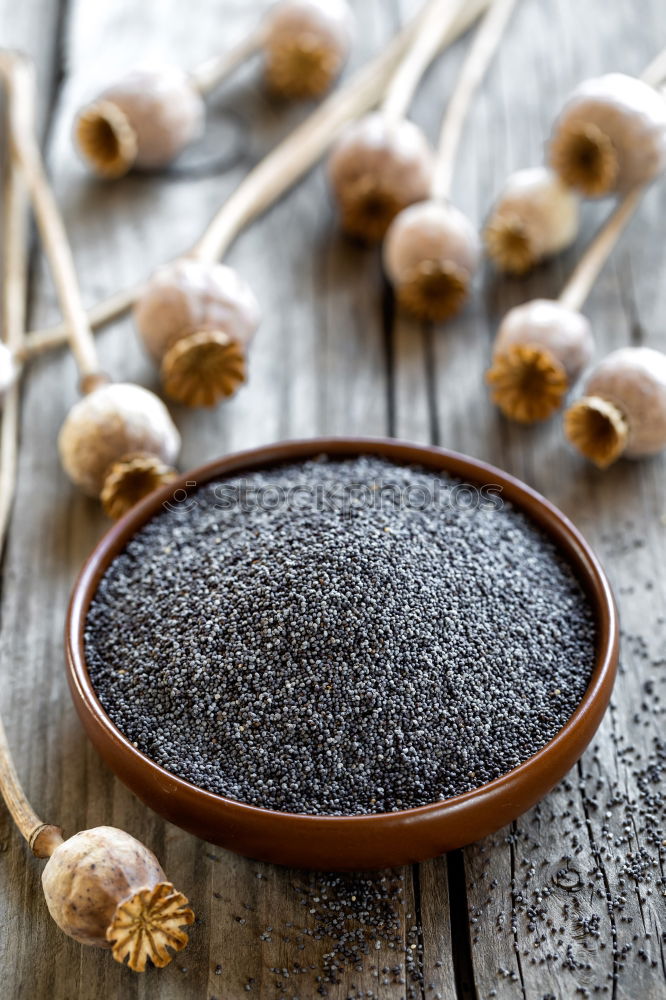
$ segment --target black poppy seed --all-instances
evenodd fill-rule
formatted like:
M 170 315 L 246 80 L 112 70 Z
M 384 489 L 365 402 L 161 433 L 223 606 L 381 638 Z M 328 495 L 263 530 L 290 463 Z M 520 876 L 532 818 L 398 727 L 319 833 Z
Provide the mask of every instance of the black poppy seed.
M 163 510 L 132 539 L 104 576 L 89 610 L 85 640 L 90 674 L 105 710 L 129 739 L 164 768 L 209 791 L 273 809 L 323 814 L 372 813 L 416 806 L 465 792 L 515 768 L 552 738 L 573 712 L 586 688 L 594 660 L 595 632 L 590 608 L 571 569 L 553 545 L 526 516 L 511 506 L 463 508 L 452 500 L 457 482 L 427 471 L 364 457 L 346 461 L 314 461 L 261 471 L 199 489 L 192 508 Z M 350 494 L 362 486 L 382 501 L 328 506 L 320 497 Z M 274 510 L 246 498 L 278 491 L 282 501 Z M 417 494 L 428 501 L 415 507 L 404 500 Z

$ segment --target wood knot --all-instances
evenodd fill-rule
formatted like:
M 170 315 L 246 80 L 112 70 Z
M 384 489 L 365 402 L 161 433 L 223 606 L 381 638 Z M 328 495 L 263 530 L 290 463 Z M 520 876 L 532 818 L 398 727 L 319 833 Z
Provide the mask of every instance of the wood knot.
M 568 892 L 578 892 L 583 886 L 583 881 L 578 871 L 574 869 L 559 869 L 553 878 L 554 883 L 561 889 Z

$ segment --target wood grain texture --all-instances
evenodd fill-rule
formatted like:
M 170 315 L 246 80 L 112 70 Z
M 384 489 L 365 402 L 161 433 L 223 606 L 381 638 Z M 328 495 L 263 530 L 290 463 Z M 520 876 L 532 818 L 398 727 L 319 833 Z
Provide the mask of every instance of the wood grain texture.
M 664 846 L 651 842 L 649 819 L 624 805 L 619 793 L 637 796 L 635 771 L 645 766 L 664 725 L 649 684 L 664 692 L 664 461 L 622 465 L 602 474 L 588 468 L 565 448 L 559 423 L 528 431 L 502 421 L 489 403 L 481 379 L 496 323 L 509 306 L 537 295 L 554 296 L 608 205 L 586 205 L 578 247 L 523 281 L 499 282 L 487 271 L 466 314 L 444 329 L 422 326 L 397 316 L 376 254 L 346 243 L 337 230 L 321 168 L 238 242 L 229 259 L 252 283 L 265 317 L 252 351 L 250 384 L 230 403 L 211 412 L 173 411 L 184 436 L 183 466 L 191 466 L 227 451 L 288 437 L 341 433 L 389 434 L 442 444 L 497 463 L 537 487 L 571 516 L 605 558 L 617 589 L 625 631 L 624 658 L 611 712 L 580 767 L 533 812 L 488 840 L 440 860 L 382 875 L 397 893 L 398 930 L 376 942 L 367 926 L 368 957 L 345 968 L 329 997 L 506 998 L 571 1000 L 581 988 L 624 1000 L 666 998 L 664 947 Z M 320 972 L 334 943 L 322 930 L 322 877 L 253 863 L 197 841 L 150 813 L 113 778 L 87 744 L 72 710 L 63 675 L 62 630 L 68 592 L 78 568 L 106 524 L 96 507 L 68 486 L 54 453 L 57 429 L 77 396 L 73 361 L 63 354 L 36 361 L 26 380 L 19 489 L 3 571 L 0 646 L 0 700 L 21 775 L 39 813 L 72 831 L 104 823 L 118 825 L 153 847 L 174 882 L 190 895 L 199 918 L 188 949 L 167 970 L 134 977 L 103 953 L 81 948 L 58 933 L 46 914 L 39 885 L 40 863 L 31 858 L 4 813 L 0 811 L 0 966 L 3 996 L 92 1000 L 96 997 L 235 1000 L 245 996 L 317 1000 L 309 966 Z M 72 0 L 57 36 L 58 3 L 0 3 L 3 43 L 24 47 L 37 58 L 49 125 L 48 160 L 71 235 L 87 302 L 146 276 L 152 267 L 188 246 L 246 169 L 307 110 L 269 102 L 252 65 L 211 98 L 207 137 L 168 172 L 104 185 L 89 178 L 71 150 L 70 131 L 74 110 L 119 70 L 147 57 L 191 66 L 242 34 L 265 5 L 245 0 L 200 0 L 192 17 L 174 0 Z M 523 0 L 468 122 L 454 182 L 455 202 L 480 223 L 507 172 L 540 161 L 548 126 L 568 89 L 584 76 L 611 69 L 638 72 L 666 39 L 660 0 L 644 0 L 639 18 L 630 2 Z M 627 341 L 666 348 L 663 223 L 666 195 L 663 182 L 651 192 L 587 304 L 603 352 Z M 113 376 L 158 385 L 127 320 L 100 335 L 103 361 Z M 354 63 L 378 49 L 415 0 L 356 0 L 361 27 Z M 428 76 L 413 114 L 432 136 L 465 45 L 458 45 Z M 31 326 L 57 319 L 50 279 L 39 259 L 29 302 Z M 393 969 L 405 963 L 404 949 L 423 956 L 423 982 Z M 638 883 L 627 873 L 643 867 L 649 877 Z M 335 895 L 356 894 L 352 884 L 329 890 Z

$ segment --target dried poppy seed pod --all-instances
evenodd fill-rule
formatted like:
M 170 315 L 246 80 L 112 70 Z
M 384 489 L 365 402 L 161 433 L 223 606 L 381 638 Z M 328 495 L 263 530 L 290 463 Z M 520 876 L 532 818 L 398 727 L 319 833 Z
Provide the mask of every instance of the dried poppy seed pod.
M 135 323 L 146 349 L 160 365 L 165 391 L 173 398 L 188 405 L 212 405 L 221 398 L 232 395 L 246 379 L 246 349 L 260 321 L 259 306 L 248 284 L 232 268 L 195 259 L 182 258 L 160 269 L 153 275 L 138 300 L 134 310 Z
M 612 352 L 593 369 L 585 383 L 583 396 L 566 411 L 564 425 L 567 438 L 583 455 L 603 470 L 620 457 L 638 458 L 656 454 L 666 448 L 666 355 L 655 349 L 627 347 Z
M 588 197 L 601 197 L 614 192 L 624 192 L 637 185 L 643 185 L 654 179 L 666 167 L 666 101 L 654 88 L 638 79 L 618 72 L 585 81 L 571 94 L 554 125 L 549 152 L 550 163 L 565 183 L 579 190 Z
M 117 518 L 146 494 L 174 476 L 172 467 L 180 448 L 180 436 L 161 400 L 148 390 L 130 383 L 103 384 L 93 390 L 72 407 L 60 431 L 58 445 L 61 460 L 68 477 L 87 494 L 100 498 L 107 514 Z
M 579 197 L 548 167 L 536 167 L 517 171 L 509 177 L 502 192 L 494 205 L 484 230 L 484 240 L 488 254 L 499 270 L 518 275 L 526 273 L 539 262 L 562 251 L 573 243 L 578 233 L 579 223 Z
M 557 301 L 537 299 L 510 310 L 501 323 L 494 344 L 492 366 L 485 378 L 491 387 L 493 401 L 508 418 L 528 424 L 547 419 L 560 407 L 567 392 L 590 362 L 594 352 L 594 340 L 590 324 L 582 314 Z
M 480 244 L 477 232 L 467 217 L 451 204 L 433 201 L 425 201 L 406 208 L 393 221 L 386 236 L 383 252 L 384 267 L 389 278 L 394 286 L 399 304 L 421 320 L 443 321 L 455 315 L 462 307 L 468 297 L 471 281 L 480 259 Z
M 331 154 L 328 165 L 329 176 L 333 191 L 340 208 L 343 228 L 349 234 L 368 242 L 376 242 L 382 239 L 391 222 L 400 211 L 413 203 L 428 197 L 432 180 L 434 161 L 430 146 L 422 131 L 409 120 L 388 121 L 383 114 L 378 112 L 366 116 L 348 127 Z
M 148 958 L 155 966 L 163 967 L 173 959 L 172 951 L 180 951 L 186 946 L 188 938 L 182 927 L 193 923 L 194 915 L 187 905 L 188 900 L 169 883 L 154 854 L 140 842 L 122 830 L 110 827 L 98 827 L 76 834 L 55 848 L 42 873 L 42 885 L 50 914 L 64 932 L 82 944 L 111 948 L 115 959 L 136 971 L 145 971 Z
M 298 99 L 318 97 L 328 90 L 341 71 L 349 53 L 353 39 L 354 19 L 346 0 L 284 0 L 276 5 L 265 15 L 263 44 L 266 80 L 271 91 L 284 98 Z
M 116 83 L 103 91 L 95 101 L 80 111 L 74 125 L 75 141 L 83 158 L 98 176 L 110 179 L 122 176 L 132 168 L 153 169 L 165 166 L 202 133 L 205 113 L 203 100 L 186 73 L 175 67 L 134 69 Z

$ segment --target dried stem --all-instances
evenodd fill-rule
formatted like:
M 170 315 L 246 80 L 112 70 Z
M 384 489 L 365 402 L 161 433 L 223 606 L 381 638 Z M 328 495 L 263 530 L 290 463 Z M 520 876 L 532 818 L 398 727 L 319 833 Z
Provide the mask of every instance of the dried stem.
M 576 266 L 559 297 L 561 303 L 573 310 L 581 309 L 602 269 L 639 203 L 644 191 L 644 186 L 633 189 L 624 196 L 595 237 Z
M 372 108 L 379 99 L 392 73 L 421 22 L 422 15 L 418 15 L 396 37 L 383 53 L 355 74 L 348 83 L 330 97 L 249 173 L 213 219 L 191 252 L 200 259 L 215 260 L 223 256 L 240 231 L 278 199 L 319 160 L 347 123 Z
M 205 94 L 211 91 L 230 75 L 244 62 L 258 51 L 263 43 L 265 36 L 264 26 L 258 26 L 252 32 L 226 52 L 219 56 L 212 57 L 190 72 L 190 78 L 194 86 L 200 93 Z
M 22 169 L 34 209 L 63 313 L 68 326 L 68 338 L 83 381 L 90 383 L 99 376 L 99 364 L 94 340 L 80 295 L 72 254 L 59 210 L 48 181 L 28 107 L 24 99 L 27 75 L 31 72 L 28 61 L 20 54 L 5 50 L 0 55 L 0 71 L 4 76 L 11 98 L 9 116 L 12 149 Z
M 517 0 L 491 0 L 490 6 L 476 33 L 457 80 L 443 120 L 438 146 L 436 167 L 432 193 L 434 200 L 446 201 L 450 194 L 454 166 L 463 126 L 473 99 L 501 40 Z
M 407 25 L 383 52 L 322 103 L 316 111 L 250 172 L 214 220 L 215 232 L 210 232 L 203 249 L 206 256 L 215 251 L 214 242 L 219 239 L 219 247 L 226 249 L 242 227 L 259 216 L 293 186 L 324 154 L 346 122 L 368 110 L 375 105 L 420 20 L 421 13 Z M 143 288 L 143 283 L 124 290 L 95 305 L 87 314 L 91 327 L 104 325 L 121 316 L 133 305 Z M 487 6 L 488 0 L 467 0 L 444 38 L 440 40 L 442 46 L 452 43 L 465 32 Z M 28 333 L 27 356 L 44 352 L 66 342 L 68 337 L 67 324 Z M 308 140 L 309 156 L 300 156 L 299 149 L 304 140 Z M 355 102 L 355 92 L 362 84 L 364 101 Z M 194 248 L 194 253 L 202 254 L 201 241 Z M 290 162 L 295 155 L 298 162 Z
M 16 357 L 21 355 L 25 337 L 28 255 L 27 196 L 14 151 L 7 150 L 3 197 L 3 272 L 2 276 L 3 296 L 3 321 L 4 341 Z M 18 380 L 7 390 L 4 401 L 0 442 L 0 555 L 3 547 L 15 492 L 20 414 L 20 389 Z M 32 112 L 35 86 L 33 74 L 27 72 L 22 82 L 25 92 L 25 102 Z
M 16 354 L 20 353 L 24 338 L 28 259 L 27 200 L 25 187 L 14 151 L 10 150 L 6 161 L 3 197 L 3 326 L 5 342 Z M 3 723 L 0 718 L 0 790 L 13 820 L 37 857 L 48 857 L 62 840 L 59 829 L 43 822 L 35 813 L 25 795 L 14 767 Z M 5 398 L 0 443 L 0 552 L 3 548 L 15 491 L 20 407 L 20 387 L 16 384 L 8 390 Z M 31 124 L 33 118 L 35 83 L 31 68 L 27 65 L 9 94 L 10 116 L 15 104 L 21 104 L 21 112 Z
M 87 316 L 91 329 L 96 330 L 119 318 L 129 310 L 140 295 L 145 287 L 143 283 L 120 291 L 91 307 L 87 312 Z M 26 360 L 62 346 L 68 342 L 69 336 L 69 328 L 67 323 L 61 323 L 52 327 L 36 330 L 28 333 L 24 344 L 23 355 Z
M 651 86 L 657 88 L 666 81 L 666 48 L 664 48 L 658 54 L 648 65 L 642 73 L 640 79 Z
M 381 106 L 384 117 L 393 122 L 400 121 L 405 117 L 421 79 L 441 47 L 442 39 L 450 29 L 464 5 L 464 0 L 430 0 L 418 16 L 418 24 L 409 46 L 392 77 Z
M 249 173 L 214 217 L 191 251 L 192 255 L 203 260 L 214 260 L 223 256 L 240 231 L 253 219 L 264 211 L 298 180 L 319 159 L 347 122 L 371 106 L 378 97 L 385 79 L 385 72 L 374 64 L 361 71 L 348 86 L 336 93 Z
M 0 718 L 0 791 L 15 824 L 35 855 L 41 858 L 49 857 L 62 840 L 60 828 L 43 822 L 33 810 L 23 790 L 14 767 L 3 723 Z

